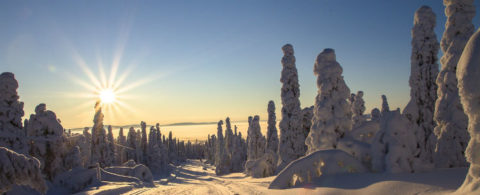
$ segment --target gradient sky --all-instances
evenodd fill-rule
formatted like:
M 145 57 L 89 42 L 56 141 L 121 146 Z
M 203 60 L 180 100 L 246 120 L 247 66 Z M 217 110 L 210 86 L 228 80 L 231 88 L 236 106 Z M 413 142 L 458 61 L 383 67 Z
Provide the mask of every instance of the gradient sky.
M 281 104 L 280 97 L 281 47 L 288 42 L 294 45 L 299 75 L 302 107 L 311 106 L 317 93 L 315 78 L 312 71 L 315 57 L 325 48 L 335 48 L 338 62 L 343 66 L 346 82 L 352 93 L 363 89 L 368 114 L 372 108 L 381 106 L 380 95 L 386 94 L 392 109 L 405 106 L 409 99 L 408 81 L 410 72 L 411 31 L 415 10 L 424 4 L 432 7 L 437 15 L 437 38 L 441 38 L 445 22 L 442 0 L 335 0 L 295 1 L 263 0 L 259 1 L 17 1 L 2 1 L 0 8 L 0 71 L 13 72 L 20 84 L 19 91 L 20 99 L 25 102 L 25 112 L 28 117 L 38 103 L 47 103 L 47 108 L 56 112 L 65 128 L 92 126 L 94 99 L 82 96 L 90 91 L 74 80 L 81 80 L 94 86 L 78 63 L 83 60 L 96 77 L 100 79 L 100 63 L 108 76 L 113 63 L 118 62 L 118 76 L 125 72 L 129 73 L 121 87 L 139 83 L 123 93 L 129 98 L 122 101 L 125 105 L 106 114 L 106 123 L 122 125 L 136 123 L 143 120 L 149 123 L 160 123 L 216 121 L 229 116 L 234 120 L 246 120 L 248 116 L 257 114 L 265 120 L 268 100 L 275 100 L 279 119 Z M 475 17 L 474 24 L 478 25 L 480 17 Z

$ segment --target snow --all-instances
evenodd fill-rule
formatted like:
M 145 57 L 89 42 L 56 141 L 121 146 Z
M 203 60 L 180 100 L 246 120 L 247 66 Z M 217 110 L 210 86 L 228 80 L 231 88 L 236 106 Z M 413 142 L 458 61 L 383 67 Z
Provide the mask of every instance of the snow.
M 407 119 L 416 126 L 413 130 L 417 140 L 417 146 L 420 150 L 419 158 L 427 163 L 431 163 L 435 147 L 436 138 L 433 134 L 435 123 L 433 119 L 434 108 L 437 95 L 437 84 L 435 83 L 438 73 L 438 68 L 437 57 L 439 46 L 434 30 L 436 23 L 436 17 L 431 8 L 427 6 L 422 6 L 415 12 L 414 26 L 412 29 L 412 38 L 411 71 L 409 83 L 411 88 L 410 93 L 410 100 L 403 112 Z
M 282 106 L 281 120 L 279 124 L 280 133 L 279 146 L 278 152 L 280 156 L 279 165 L 280 168 L 285 167 L 290 162 L 304 155 L 305 151 L 305 143 L 304 145 L 305 138 L 302 127 L 302 120 L 303 116 L 301 111 L 299 98 L 300 94 L 297 69 L 295 63 L 296 60 L 294 54 L 293 45 L 287 44 L 282 47 L 284 55 L 281 61 L 283 69 L 282 69 L 280 81 L 282 84 L 281 94 Z
M 46 184 L 42 176 L 40 166 L 40 162 L 35 158 L 31 158 L 13 151 L 4 147 L 0 147 L 0 194 L 10 190 L 13 185 L 24 185 L 29 186 L 38 191 L 42 193 L 46 192 L 47 188 Z
M 366 172 L 369 170 L 358 161 L 344 151 L 334 149 L 332 150 L 322 150 L 311 153 L 304 157 L 298 159 L 289 164 L 286 168 L 281 171 L 269 185 L 269 189 L 282 189 L 291 187 L 300 186 L 310 183 L 315 179 L 326 178 L 330 175 L 345 173 L 357 173 Z
M 458 190 L 459 193 L 467 194 L 468 193 L 480 193 L 480 176 L 479 172 L 480 168 L 480 156 L 478 152 L 480 148 L 480 101 L 479 103 L 480 95 L 480 89 L 478 85 L 480 82 L 480 31 L 477 31 L 469 40 L 458 63 L 457 75 L 458 79 L 458 86 L 463 107 L 468 117 L 468 131 L 471 138 L 465 152 L 466 160 L 471 164 L 466 178 L 462 186 Z
M 318 150 L 331 149 L 336 149 L 338 140 L 344 137 L 352 128 L 352 118 L 350 103 L 347 101 L 350 96 L 350 90 L 346 85 L 342 75 L 343 70 L 339 63 L 336 60 L 335 50 L 331 49 L 324 49 L 317 57 L 314 67 L 314 73 L 317 77 L 318 96 L 316 96 L 314 108 L 314 115 L 312 121 L 312 126 L 309 134 L 304 143 L 308 146 L 308 154 Z
M 456 70 L 458 61 L 467 42 L 470 37 L 474 32 L 474 28 L 472 21 L 475 14 L 475 7 L 472 0 L 444 0 L 445 9 L 445 13 L 447 20 L 441 42 L 441 48 L 444 54 L 441 59 L 442 68 L 437 78 L 438 92 L 437 90 L 438 97 L 435 108 L 434 118 L 437 124 L 434 130 L 434 132 L 438 139 L 436 146 L 435 163 L 436 167 L 463 167 L 467 165 L 463 154 L 469 138 L 467 131 L 468 118 L 465 114 L 461 104 L 457 84 Z
M 380 129 L 380 124 L 379 119 L 374 120 L 372 119 L 371 121 L 367 121 L 362 123 L 361 125 L 357 126 L 350 132 L 350 136 L 356 140 L 367 143 L 371 144 L 373 141 L 373 139 L 376 134 Z
M 351 107 L 352 116 L 353 122 L 353 127 L 356 127 L 362 125 L 363 122 L 365 122 L 366 118 L 363 114 L 364 114 L 366 108 L 365 107 L 365 103 L 363 99 L 363 95 L 364 95 L 363 91 L 358 91 L 356 95 L 354 96 L 353 101 Z

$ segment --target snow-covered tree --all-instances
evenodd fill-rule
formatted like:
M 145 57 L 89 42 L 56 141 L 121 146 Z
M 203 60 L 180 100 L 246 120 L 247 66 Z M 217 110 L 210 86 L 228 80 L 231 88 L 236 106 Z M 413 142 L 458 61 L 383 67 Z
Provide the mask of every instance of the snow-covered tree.
M 0 147 L 0 195 L 8 191 L 15 185 L 24 185 L 29 186 L 34 189 L 41 193 L 45 193 L 47 190 L 47 186 L 42 176 L 40 166 L 40 162 L 35 158 L 31 158 L 24 155 L 11 150 L 4 147 Z
M 216 145 L 215 162 L 216 169 L 215 171 L 217 175 L 219 175 L 228 174 L 230 171 L 231 163 L 227 153 L 225 149 L 225 142 L 222 130 L 223 121 L 221 120 L 220 120 L 217 125 L 218 125 L 217 130 L 217 141 Z
M 410 93 L 410 100 L 402 113 L 417 127 L 413 129 L 417 142 L 417 146 L 420 152 L 416 156 L 429 164 L 432 160 L 432 156 L 435 146 L 432 134 L 435 124 L 433 117 L 435 103 L 437 95 L 436 94 L 437 86 L 435 82 L 438 72 L 437 56 L 439 45 L 434 30 L 436 17 L 431 8 L 427 6 L 422 6 L 415 12 L 414 25 L 412 29 L 412 43 L 411 66 L 411 73 L 409 83 L 411 88 Z
M 22 154 L 28 154 L 28 148 L 27 141 L 25 138 L 25 134 L 22 128 L 22 118 L 24 115 L 23 107 L 24 103 L 19 101 L 19 97 L 17 93 L 18 83 L 15 78 L 13 73 L 5 72 L 0 75 L 0 141 L 0 146 L 8 148 Z
M 146 123 L 143 121 L 141 121 L 141 126 L 142 132 L 141 143 L 142 157 L 141 162 L 145 164 L 148 154 L 148 147 L 147 138 L 146 127 Z
M 129 160 L 136 160 L 137 158 L 136 150 L 137 146 L 136 142 L 137 136 L 134 128 L 132 127 L 130 127 L 127 137 L 127 142 L 126 146 L 128 147 L 126 153 L 126 159 Z
M 228 116 L 225 121 L 226 125 L 225 134 L 225 152 L 227 152 L 228 156 L 231 156 L 233 149 L 233 132 L 231 126 L 230 119 Z
M 381 96 L 382 100 L 382 105 L 381 112 L 382 114 L 390 111 L 389 105 L 387 99 L 386 95 L 383 95 Z
M 282 47 L 284 55 L 281 61 L 283 67 L 280 81 L 282 84 L 281 94 L 282 106 L 282 118 L 279 124 L 280 132 L 280 140 L 278 153 L 280 157 L 279 167 L 282 168 L 292 161 L 302 156 L 305 152 L 305 146 L 304 142 L 305 138 L 302 127 L 302 116 L 299 98 L 300 94 L 297 69 L 296 69 L 294 52 L 292 44 L 287 44 Z
M 94 125 L 92 128 L 92 143 L 91 164 L 93 165 L 99 163 L 101 167 L 108 166 L 106 159 L 107 159 L 107 149 L 108 147 L 106 141 L 106 133 L 103 124 L 103 120 L 104 116 L 102 112 L 101 104 L 98 100 L 95 105 L 95 113 L 93 123 L 94 121 Z
M 108 127 L 107 142 L 107 146 L 106 161 L 106 165 L 113 165 L 115 162 L 115 145 L 113 136 L 112 127 L 110 124 Z
M 278 134 L 276 124 L 276 118 L 275 109 L 275 105 L 273 101 L 269 101 L 267 110 L 268 112 L 268 120 L 266 144 L 266 150 L 269 150 L 277 154 L 279 141 L 278 138 Z
M 38 159 L 41 164 L 41 168 L 43 172 L 49 180 L 53 180 L 56 175 L 67 170 L 63 166 L 63 155 L 66 153 L 65 148 L 66 137 L 65 139 L 63 128 L 53 111 L 46 110 L 46 104 L 38 104 L 35 109 L 35 113 L 30 116 L 27 127 L 27 135 L 31 141 L 30 154 Z
M 302 125 L 303 132 L 305 139 L 307 138 L 310 131 L 312 124 L 314 106 L 309 106 L 311 107 L 306 107 L 302 109 L 302 116 L 303 114 Z M 305 140 L 303 140 L 304 145 L 305 149 L 305 153 L 308 149 L 308 147 L 305 143 Z M 303 154 L 305 154 L 304 152 Z
M 468 131 L 471 137 L 465 152 L 466 160 L 471 164 L 465 180 L 461 187 L 456 191 L 460 194 L 480 194 L 480 176 L 479 172 L 480 168 L 480 103 L 480 89 L 478 84 L 480 83 L 480 31 L 477 31 L 470 39 L 467 44 L 459 61 L 456 75 L 458 79 L 458 87 L 463 108 L 468 117 Z
M 372 163 L 372 169 L 377 172 L 383 172 L 383 171 L 396 173 L 401 172 L 414 172 L 414 155 L 417 150 L 416 147 L 415 137 L 414 133 L 410 130 L 413 124 L 412 124 L 402 115 L 401 115 L 399 110 L 384 112 L 380 123 L 380 129 L 375 136 L 371 147 Z
M 85 139 L 85 141 L 84 145 L 80 148 L 82 153 L 82 159 L 84 166 L 84 167 L 88 167 L 90 165 L 91 161 L 91 153 L 92 139 L 92 135 L 88 132 L 89 128 L 87 127 L 85 127 L 83 131 L 83 135 Z
M 333 149 L 337 148 L 337 144 L 338 140 L 344 137 L 346 133 L 352 129 L 352 117 L 350 104 L 347 101 L 350 96 L 350 91 L 343 79 L 342 74 L 343 70 L 339 63 L 336 60 L 336 56 L 333 49 L 325 49 L 317 57 L 314 67 L 314 73 L 317 77 L 318 96 L 316 96 L 314 108 L 314 115 L 312 121 L 312 126 L 309 134 L 305 142 L 308 147 L 308 154 L 318 150 Z
M 437 124 L 434 130 L 437 140 L 435 157 L 435 165 L 438 167 L 453 167 L 468 166 L 463 155 L 469 139 L 467 129 L 468 119 L 463 110 L 460 100 L 457 84 L 456 70 L 458 61 L 467 42 L 474 31 L 472 20 L 475 14 L 475 8 L 473 0 L 444 0 L 445 10 L 447 21 L 445 25 L 445 30 L 441 42 L 441 48 L 444 54 L 441 59 L 442 68 L 437 78 L 438 92 L 437 90 L 438 97 L 435 106 L 434 118 Z
M 352 114 L 353 124 L 354 127 L 359 126 L 364 122 L 365 122 L 365 116 L 363 115 L 365 111 L 365 103 L 363 99 L 363 91 L 358 91 L 356 95 L 354 97 L 351 107 Z
M 247 160 L 255 160 L 259 158 L 264 154 L 265 150 L 265 142 L 263 139 L 263 135 L 262 137 L 259 121 L 259 116 L 257 115 L 252 118 L 253 117 L 249 117 L 248 138 L 248 143 L 247 156 Z
M 372 108 L 371 115 L 371 120 L 374 121 L 379 121 L 381 117 L 381 113 L 379 109 L 378 108 L 374 108 L 373 110 Z

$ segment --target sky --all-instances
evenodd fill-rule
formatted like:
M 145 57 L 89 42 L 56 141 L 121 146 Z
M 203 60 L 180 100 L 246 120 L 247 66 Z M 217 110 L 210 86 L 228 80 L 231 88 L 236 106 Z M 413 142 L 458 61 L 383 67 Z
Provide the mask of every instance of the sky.
M 375 107 L 380 107 L 382 94 L 386 95 L 392 109 L 405 107 L 410 97 L 408 82 L 410 72 L 411 34 L 414 12 L 422 5 L 430 5 L 437 15 L 436 39 L 441 40 L 445 22 L 444 9 L 441 0 L 323 0 L 287 1 L 283 0 L 241 1 L 178 1 L 2 1 L 0 8 L 0 72 L 13 72 L 20 85 L 18 91 L 21 99 L 25 104 L 25 117 L 29 117 L 38 103 L 47 103 L 47 109 L 55 112 L 65 128 L 92 126 L 96 98 L 91 88 L 95 88 L 95 79 L 99 82 L 113 80 L 120 90 L 117 104 L 104 109 L 105 123 L 118 125 L 137 124 L 144 120 L 148 123 L 208 122 L 221 120 L 228 116 L 234 121 L 246 121 L 248 116 L 259 115 L 261 119 L 267 119 L 267 102 L 274 99 L 277 109 L 277 119 L 281 118 L 280 78 L 282 53 L 281 47 L 288 42 L 294 46 L 299 79 L 302 107 L 312 106 L 317 93 L 316 78 L 313 74 L 313 66 L 316 56 L 325 48 L 335 48 L 338 61 L 343 68 L 343 76 L 352 93 L 362 89 L 368 113 Z M 480 18 L 476 16 L 473 22 L 477 28 Z

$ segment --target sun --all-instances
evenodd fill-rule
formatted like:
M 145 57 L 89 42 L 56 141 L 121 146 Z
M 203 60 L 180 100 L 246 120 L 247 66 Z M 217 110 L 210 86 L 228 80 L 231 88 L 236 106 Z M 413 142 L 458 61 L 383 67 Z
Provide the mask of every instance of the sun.
M 98 96 L 102 103 L 106 104 L 110 104 L 115 102 L 116 100 L 116 96 L 115 92 L 111 89 L 104 89 L 100 91 Z

